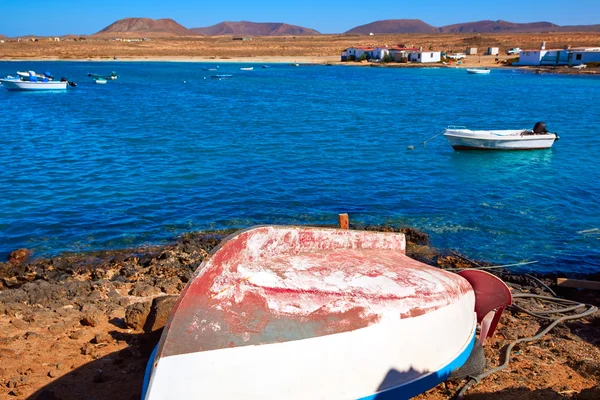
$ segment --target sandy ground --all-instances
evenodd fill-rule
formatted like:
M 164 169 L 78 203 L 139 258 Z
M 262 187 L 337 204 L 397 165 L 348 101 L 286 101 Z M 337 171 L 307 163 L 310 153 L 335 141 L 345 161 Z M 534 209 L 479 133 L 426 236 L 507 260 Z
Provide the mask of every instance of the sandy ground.
M 0 60 L 23 59 L 100 60 L 112 60 L 115 56 L 120 60 L 131 59 L 146 60 L 217 60 L 221 62 L 228 59 L 263 62 L 326 62 L 339 60 L 340 52 L 349 46 L 362 46 L 403 45 L 452 53 L 465 52 L 467 47 L 477 47 L 480 55 L 489 47 L 499 47 L 503 57 L 506 50 L 513 47 L 528 48 L 539 48 L 541 42 L 546 41 L 547 48 L 562 48 L 567 45 L 576 46 L 597 46 L 600 42 L 600 33 L 596 32 L 582 33 L 491 34 L 444 34 L 428 35 L 418 34 L 369 36 L 347 35 L 327 35 L 308 37 L 255 37 L 250 40 L 232 40 L 232 36 L 206 37 L 170 37 L 166 38 L 154 37 L 146 41 L 135 42 L 115 41 L 116 35 L 108 37 L 89 37 L 82 41 L 69 41 L 53 42 L 40 38 L 38 42 L 23 41 L 19 42 L 11 41 L 0 44 Z M 470 58 L 479 62 L 478 55 Z
M 0 263 L 0 399 L 139 399 L 146 363 L 160 333 L 159 314 L 165 318 L 178 294 L 200 263 L 228 232 L 221 234 L 190 234 L 179 239 L 175 244 L 138 249 L 70 255 L 38 260 Z M 465 399 L 477 400 L 600 399 L 600 316 L 596 315 L 562 324 L 538 341 L 515 348 L 511 362 L 507 369 L 485 379 L 469 391 Z M 500 365 L 507 344 L 516 338 L 532 336 L 548 323 L 514 310 L 506 310 L 496 335 L 486 343 L 485 350 L 488 368 Z M 413 230 L 409 235 L 408 256 L 442 267 L 466 267 L 465 261 L 428 247 L 426 237 Z M 421 400 L 438 400 L 452 398 L 465 382 L 445 382 L 416 399 Z M 600 305 L 598 293 L 563 289 L 558 295 Z M 538 287 L 522 283 L 512 283 L 513 292 L 546 293 Z

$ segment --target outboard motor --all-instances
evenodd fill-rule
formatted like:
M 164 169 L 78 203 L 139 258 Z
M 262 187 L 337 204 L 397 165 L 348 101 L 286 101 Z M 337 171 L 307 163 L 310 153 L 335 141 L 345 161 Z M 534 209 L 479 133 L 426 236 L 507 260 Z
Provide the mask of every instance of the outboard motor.
M 540 121 L 536 123 L 533 129 L 533 133 L 536 134 L 545 134 L 549 133 L 547 129 L 546 128 L 546 123 L 541 121 Z

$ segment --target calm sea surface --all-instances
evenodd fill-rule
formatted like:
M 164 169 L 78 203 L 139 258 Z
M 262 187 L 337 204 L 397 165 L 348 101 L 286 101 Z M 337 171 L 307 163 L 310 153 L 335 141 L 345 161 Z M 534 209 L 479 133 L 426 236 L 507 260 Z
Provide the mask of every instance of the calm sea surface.
M 70 251 L 117 248 L 166 241 L 185 231 L 267 224 L 335 223 L 339 212 L 349 212 L 353 222 L 407 224 L 430 233 L 435 246 L 454 249 L 470 257 L 500 263 L 538 260 L 537 271 L 600 272 L 600 78 L 542 75 L 509 70 L 494 71 L 488 76 L 475 76 L 458 69 L 401 69 L 274 65 L 271 69 L 240 70 L 241 64 L 220 64 L 219 73 L 234 73 L 232 80 L 212 80 L 203 63 L 72 63 L 0 62 L 0 77 L 21 70 L 49 71 L 79 82 L 78 88 L 62 93 L 31 93 L 0 91 L 0 260 L 17 247 L 32 248 L 37 256 Z M 562 137 L 551 150 L 519 152 L 455 152 L 441 135 L 424 146 L 419 144 L 453 123 L 475 128 L 532 128 L 537 120 L 544 121 Z M 107 74 L 115 70 L 120 79 L 99 86 L 86 76 L 88 72 Z

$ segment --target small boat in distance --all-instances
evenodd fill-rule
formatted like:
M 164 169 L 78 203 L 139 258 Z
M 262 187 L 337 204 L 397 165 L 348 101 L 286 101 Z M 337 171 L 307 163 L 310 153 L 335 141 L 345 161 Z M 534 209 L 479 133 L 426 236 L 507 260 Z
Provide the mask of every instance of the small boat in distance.
M 253 67 L 241 67 L 240 70 L 245 71 L 252 71 L 253 69 Z
M 262 65 L 262 68 L 265 69 L 271 68 L 271 65 Z
M 467 68 L 466 70 L 468 74 L 488 74 L 492 71 L 491 70 L 487 68 L 483 69 L 479 68 Z
M 116 72 L 112 71 L 110 75 L 103 75 L 91 73 L 88 73 L 88 76 L 94 78 L 94 79 L 99 78 L 107 80 L 115 80 L 118 78 L 118 74 Z
M 95 83 L 98 84 L 106 84 L 107 82 L 107 80 L 103 78 L 95 78 Z
M 213 75 L 212 74 L 211 79 L 220 79 L 218 80 L 231 78 L 234 76 L 231 74 L 216 74 L 218 75 Z
M 537 122 L 532 130 L 527 129 L 509 130 L 480 130 L 474 131 L 462 126 L 449 126 L 444 131 L 444 136 L 455 150 L 521 150 L 544 149 L 550 148 L 559 137 L 556 133 L 551 133 L 547 131 L 545 122 Z
M 512 302 L 510 291 L 502 281 L 487 272 L 476 270 L 455 274 L 429 266 L 406 256 L 405 234 L 293 226 L 259 226 L 238 232 L 228 238 L 197 268 L 172 309 L 159 343 L 148 361 L 142 392 L 143 400 L 169 399 L 288 400 L 313 399 L 408 399 L 437 385 L 465 363 L 473 349 L 493 334 L 504 307 Z M 478 342 L 475 331 L 480 320 L 481 328 Z
M 201 68 L 205 71 L 217 71 L 219 67 L 217 66 L 216 68 L 211 68 L 205 67 Z

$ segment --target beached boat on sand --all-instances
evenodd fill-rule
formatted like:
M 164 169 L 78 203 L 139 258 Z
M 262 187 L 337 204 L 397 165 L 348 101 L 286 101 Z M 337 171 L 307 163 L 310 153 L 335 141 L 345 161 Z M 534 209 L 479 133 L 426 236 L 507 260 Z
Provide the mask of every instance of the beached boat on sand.
M 444 136 L 455 150 L 477 149 L 486 150 L 520 150 L 543 149 L 550 148 L 559 137 L 556 133 L 551 133 L 546 130 L 546 124 L 542 122 L 535 123 L 534 130 L 525 129 L 511 130 L 478 130 L 474 131 L 462 126 L 450 126 L 444 130 Z
M 376 399 L 405 399 L 423 392 L 445 380 L 451 372 L 465 363 L 474 346 L 477 322 L 482 321 L 481 341 L 492 334 L 505 304 L 510 304 L 510 290 L 497 278 L 479 270 L 465 277 L 425 265 L 405 255 L 404 234 L 303 227 L 259 226 L 230 236 L 197 269 L 173 308 L 158 345 L 148 363 L 142 397 L 147 400 L 162 399 Z M 491 288 L 496 297 L 479 300 Z
M 468 74 L 489 74 L 491 70 L 486 68 L 485 69 L 475 68 L 467 68 L 466 70 Z

